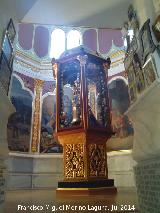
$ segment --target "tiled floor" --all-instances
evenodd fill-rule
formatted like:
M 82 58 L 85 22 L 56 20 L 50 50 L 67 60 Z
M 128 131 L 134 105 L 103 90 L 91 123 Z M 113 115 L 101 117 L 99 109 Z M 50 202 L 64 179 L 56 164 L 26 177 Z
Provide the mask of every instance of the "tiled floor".
M 119 188 L 117 195 L 103 195 L 81 196 L 69 196 L 61 198 L 56 198 L 56 194 L 54 189 L 38 190 L 26 190 L 8 191 L 6 194 L 5 213 L 27 212 L 69 212 L 67 213 L 74 212 L 78 213 L 83 212 L 117 212 L 115 213 L 122 212 L 138 212 L 136 191 L 131 188 Z M 135 210 L 133 211 L 134 206 Z

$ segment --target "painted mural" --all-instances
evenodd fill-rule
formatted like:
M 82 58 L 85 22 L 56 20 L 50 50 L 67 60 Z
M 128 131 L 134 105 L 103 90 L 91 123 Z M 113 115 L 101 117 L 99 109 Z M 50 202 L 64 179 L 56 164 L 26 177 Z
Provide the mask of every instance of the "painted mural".
M 56 121 L 56 99 L 55 95 L 49 95 L 43 99 L 42 109 L 41 128 L 41 133 L 40 148 L 40 152 L 43 153 L 60 153 L 63 151 L 62 147 L 58 142 L 54 136 Z
M 27 152 L 29 151 L 30 139 L 31 127 L 32 107 L 32 97 L 30 93 L 22 88 L 22 86 L 19 80 L 15 77 L 13 77 L 12 80 L 10 97 L 11 101 L 14 106 L 16 110 L 9 118 L 8 123 L 7 130 L 8 146 L 10 151 L 14 151 Z
M 108 86 L 109 86 L 109 93 L 111 105 L 112 124 L 112 127 L 115 134 L 114 137 L 118 137 L 122 138 L 127 137 L 131 135 L 133 135 L 134 131 L 133 132 L 133 127 L 128 117 L 125 115 L 124 114 L 127 110 L 128 109 L 130 104 L 129 100 L 128 87 L 125 82 L 121 79 L 116 78 L 118 79 L 112 81 Z

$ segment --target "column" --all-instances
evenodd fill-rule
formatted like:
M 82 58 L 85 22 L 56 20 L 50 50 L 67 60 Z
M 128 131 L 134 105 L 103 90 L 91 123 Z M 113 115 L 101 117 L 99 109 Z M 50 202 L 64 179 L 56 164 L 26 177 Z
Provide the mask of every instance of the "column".
M 33 104 L 32 121 L 32 129 L 31 146 L 31 152 L 39 152 L 40 139 L 41 129 L 41 110 L 42 104 L 41 106 L 42 91 L 44 80 L 34 79 L 34 99 Z

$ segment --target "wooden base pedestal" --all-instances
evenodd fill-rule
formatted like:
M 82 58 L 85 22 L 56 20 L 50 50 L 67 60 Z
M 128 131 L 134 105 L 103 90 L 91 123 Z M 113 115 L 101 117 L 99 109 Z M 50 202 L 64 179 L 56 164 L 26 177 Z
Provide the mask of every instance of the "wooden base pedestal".
M 90 180 L 86 181 L 68 182 L 66 181 L 58 182 L 58 189 L 56 190 L 56 194 L 61 196 L 78 195 L 93 195 L 110 194 L 115 194 L 117 193 L 117 189 L 118 188 L 114 187 L 114 180 L 112 179 L 107 179 L 103 180 Z

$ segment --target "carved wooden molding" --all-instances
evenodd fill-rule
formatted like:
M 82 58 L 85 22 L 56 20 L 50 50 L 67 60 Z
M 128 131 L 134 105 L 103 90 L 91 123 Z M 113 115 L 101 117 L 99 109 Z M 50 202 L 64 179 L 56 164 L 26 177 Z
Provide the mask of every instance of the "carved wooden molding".
M 40 120 L 41 112 L 40 114 L 41 110 L 41 97 L 42 89 L 44 81 L 37 79 L 34 80 L 35 88 L 35 92 L 34 90 L 35 96 L 33 108 L 33 112 L 32 125 L 32 139 L 31 150 L 32 152 L 36 152 L 38 151 L 38 147 L 40 142 L 40 129 L 41 125 Z

